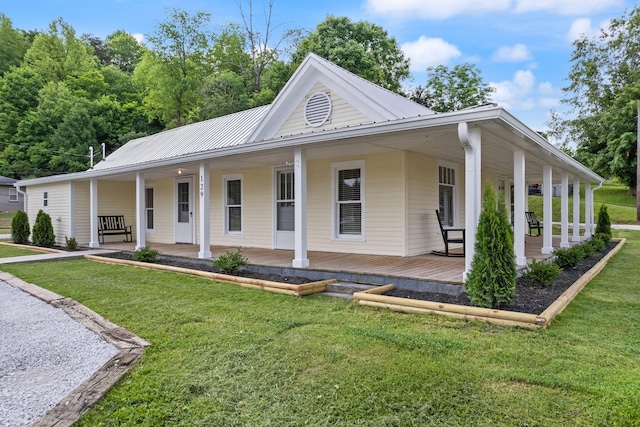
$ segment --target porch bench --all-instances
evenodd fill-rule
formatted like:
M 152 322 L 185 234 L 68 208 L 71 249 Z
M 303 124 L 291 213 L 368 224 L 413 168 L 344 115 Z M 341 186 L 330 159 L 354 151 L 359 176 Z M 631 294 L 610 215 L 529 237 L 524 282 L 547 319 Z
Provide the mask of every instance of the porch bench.
M 132 227 L 125 224 L 124 215 L 108 215 L 106 216 L 98 216 L 98 235 L 100 243 L 104 243 L 104 236 L 121 235 L 125 235 L 125 242 L 132 242 Z
M 537 230 L 537 236 L 541 236 L 541 231 L 543 228 L 543 226 L 537 218 L 535 212 L 529 211 L 531 212 L 525 212 L 526 219 L 528 223 L 529 229 L 529 236 L 532 236 L 532 230 Z

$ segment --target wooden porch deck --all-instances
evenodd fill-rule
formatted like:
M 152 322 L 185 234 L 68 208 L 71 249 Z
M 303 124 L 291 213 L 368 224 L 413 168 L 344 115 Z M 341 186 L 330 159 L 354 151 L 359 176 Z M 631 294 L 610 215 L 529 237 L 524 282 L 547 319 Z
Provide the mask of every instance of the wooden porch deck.
M 447 257 L 428 254 L 409 257 L 386 256 L 380 255 L 365 255 L 309 251 L 310 270 L 335 271 L 363 274 L 384 275 L 446 283 L 461 284 L 464 267 L 464 257 Z M 248 259 L 250 264 L 275 267 L 291 268 L 294 252 L 289 250 L 276 250 L 257 248 L 242 248 L 242 252 Z M 151 243 L 147 244 L 161 253 L 159 254 L 194 258 L 198 257 L 199 246 L 187 244 L 166 244 Z M 540 253 L 543 241 L 541 236 L 531 237 L 527 235 L 525 239 L 526 258 L 541 260 L 551 256 Z M 99 248 L 129 251 L 134 251 L 135 243 L 115 242 L 107 242 Z M 220 246 L 211 246 L 212 257 L 215 258 L 229 251 L 234 251 L 236 247 Z M 560 237 L 553 237 L 553 247 L 559 247 Z

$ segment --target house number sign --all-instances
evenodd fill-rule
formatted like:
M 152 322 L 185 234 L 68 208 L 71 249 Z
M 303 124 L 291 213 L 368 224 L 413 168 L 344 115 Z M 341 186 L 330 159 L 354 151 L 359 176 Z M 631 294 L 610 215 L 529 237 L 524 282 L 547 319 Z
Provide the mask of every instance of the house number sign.
M 202 198 L 204 195 L 204 178 L 202 174 L 200 176 L 200 197 Z

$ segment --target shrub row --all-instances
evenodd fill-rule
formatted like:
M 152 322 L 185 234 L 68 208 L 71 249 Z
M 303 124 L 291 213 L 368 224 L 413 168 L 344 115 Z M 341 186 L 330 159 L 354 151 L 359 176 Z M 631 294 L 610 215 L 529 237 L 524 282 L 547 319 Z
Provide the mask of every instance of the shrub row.
M 558 275 L 562 270 L 573 267 L 581 260 L 604 250 L 607 244 L 611 239 L 611 232 L 610 219 L 608 214 L 606 205 L 602 205 L 599 211 L 598 216 L 595 234 L 592 238 L 578 245 L 568 248 L 562 248 L 554 250 L 555 259 L 550 263 L 533 261 L 524 276 L 530 279 L 535 286 L 548 286 L 554 283 Z

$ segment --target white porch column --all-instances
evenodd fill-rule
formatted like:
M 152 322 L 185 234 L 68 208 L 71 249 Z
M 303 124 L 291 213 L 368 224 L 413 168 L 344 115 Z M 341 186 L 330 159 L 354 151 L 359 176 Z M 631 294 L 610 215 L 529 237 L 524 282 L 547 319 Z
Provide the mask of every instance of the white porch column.
M 568 194 L 568 186 L 569 180 L 568 173 L 564 172 L 561 175 L 561 239 L 560 248 L 566 248 L 570 247 L 569 238 L 568 215 L 569 217 Z
M 572 242 L 580 242 L 580 178 L 574 178 L 573 186 L 573 229 Z
M 550 254 L 553 252 L 552 237 L 552 206 L 553 184 L 552 180 L 553 178 L 553 173 L 550 165 L 543 165 L 543 224 L 543 245 L 541 251 L 544 254 Z
M 139 172 L 136 175 L 136 212 L 135 216 L 136 220 L 136 242 L 135 249 L 137 250 L 145 246 L 146 246 L 146 227 L 145 188 L 145 179 L 143 173 Z
M 591 183 L 586 181 L 585 186 L 585 227 L 584 238 L 587 239 L 592 236 L 592 228 L 593 206 L 593 197 L 592 199 L 593 194 L 591 190 Z
M 98 214 L 98 182 L 95 178 L 90 180 L 90 238 L 89 247 L 94 248 L 99 247 L 98 228 L 97 218 Z
M 208 165 L 202 161 L 199 166 L 199 223 L 199 235 L 200 249 L 197 256 L 201 259 L 207 259 L 213 257 L 210 248 L 210 174 Z
M 465 270 L 463 274 L 463 280 L 465 280 L 470 270 L 475 251 L 476 234 L 482 199 L 481 164 L 481 132 L 479 128 L 469 128 L 466 122 L 458 123 L 458 135 L 465 152 L 465 247 Z
M 525 253 L 525 207 L 526 193 L 525 189 L 527 188 L 525 181 L 525 153 L 522 151 L 516 151 L 514 154 L 514 194 L 512 195 L 514 203 L 514 216 L 513 220 L 514 234 L 514 249 L 516 264 L 522 266 L 527 264 L 527 259 Z
M 291 265 L 296 268 L 304 268 L 309 267 L 309 262 L 307 254 L 307 176 L 306 150 L 296 147 L 294 155 L 294 177 L 295 217 L 295 233 L 294 237 L 295 249 L 295 256 Z

